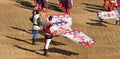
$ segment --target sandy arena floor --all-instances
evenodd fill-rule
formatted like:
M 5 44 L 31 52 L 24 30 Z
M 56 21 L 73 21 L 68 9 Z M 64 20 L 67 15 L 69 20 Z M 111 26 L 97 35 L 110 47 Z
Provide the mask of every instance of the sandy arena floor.
M 101 11 L 103 10 L 102 6 L 103 2 L 102 0 L 76 0 L 74 1 L 74 5 L 71 12 L 72 14 L 73 23 L 72 28 L 75 29 L 79 30 L 85 33 L 96 41 L 93 47 L 83 46 L 77 44 L 68 39 L 66 39 L 60 36 L 61 37 L 54 37 L 49 48 L 50 49 L 49 53 L 50 57 L 47 57 L 43 56 L 44 38 L 43 34 L 41 32 L 38 36 L 38 38 L 37 45 L 31 45 L 32 32 L 30 31 L 32 27 L 31 21 L 30 23 L 29 18 L 32 14 L 32 10 L 34 6 L 33 4 L 33 0 L 1 0 L 0 5 L 0 59 L 49 59 L 47 58 L 52 59 L 120 59 L 120 35 L 120 26 L 116 26 L 114 20 L 110 20 L 106 21 L 101 24 L 97 23 L 98 18 L 97 17 L 96 12 Z M 58 5 L 58 1 L 56 0 L 49 0 L 50 8 L 49 13 L 52 14 L 58 13 L 63 13 L 59 7 Z M 45 17 L 41 17 L 44 22 L 46 21 L 46 19 Z M 46 14 L 46 13 L 41 12 L 41 13 Z

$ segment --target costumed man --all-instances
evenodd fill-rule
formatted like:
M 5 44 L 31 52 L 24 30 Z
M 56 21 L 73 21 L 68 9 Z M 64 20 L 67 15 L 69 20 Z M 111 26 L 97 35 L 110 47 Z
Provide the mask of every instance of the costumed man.
M 41 9 L 41 5 L 43 3 L 41 1 L 43 0 L 34 0 L 34 2 L 35 6 Z
M 66 14 L 67 12 L 70 16 L 72 5 L 73 7 L 73 0 L 67 0 L 66 10 Z
M 42 23 L 42 22 L 39 16 L 39 10 L 38 9 L 34 11 L 33 22 L 33 32 L 32 45 L 34 45 L 35 44 L 38 33 L 39 33 L 40 27 Z
M 43 5 L 42 0 L 37 0 L 38 2 L 38 9 L 39 7 L 41 11 L 42 9 L 42 3 Z
M 44 48 L 44 55 L 47 56 L 48 56 L 48 48 L 52 38 L 55 34 L 56 32 L 53 30 L 52 25 L 52 21 L 51 23 L 52 19 L 52 16 L 49 16 L 48 19 L 48 21 L 45 25 L 44 32 L 45 30 L 45 38 L 46 40 Z
M 111 11 L 115 8 L 113 7 L 117 7 L 117 0 L 109 0 L 108 8 L 110 12 Z
M 70 11 L 73 5 L 73 0 L 59 0 L 60 3 L 59 3 L 63 11 L 70 15 Z
M 110 2 L 108 0 L 104 0 L 104 6 L 103 4 L 104 8 L 105 9 L 106 9 L 106 5 Z
M 66 12 L 65 5 L 64 6 L 65 2 L 64 4 L 65 0 L 57 0 L 59 1 L 59 5 L 64 12 Z
M 35 0 L 34 1 L 35 6 L 37 6 L 38 2 L 39 1 Z
M 120 9 L 120 0 L 117 0 L 117 5 L 118 3 L 117 7 L 119 11 Z
M 34 17 L 36 15 L 36 10 L 38 10 L 38 7 L 34 7 L 34 9 L 32 10 L 32 16 L 30 17 L 30 20 L 33 23 L 34 20 Z M 33 33 L 33 29 L 32 29 L 32 33 Z M 33 27 L 32 27 L 33 28 Z
M 116 20 L 116 25 L 120 25 L 120 0 L 117 0 L 117 8 L 119 16 Z
M 40 10 L 44 12 L 48 12 L 48 0 L 34 0 L 35 7 L 36 5 L 39 9 L 40 7 Z
M 41 10 L 44 12 L 48 12 L 48 8 L 49 4 L 48 5 L 48 0 L 42 0 L 41 3 L 42 1 Z

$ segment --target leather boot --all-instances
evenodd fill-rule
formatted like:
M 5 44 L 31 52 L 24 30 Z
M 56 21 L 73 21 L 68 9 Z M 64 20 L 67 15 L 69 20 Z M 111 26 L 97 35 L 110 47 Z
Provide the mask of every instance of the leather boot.
M 35 45 L 35 39 L 32 39 L 32 45 Z
M 118 23 L 120 27 L 120 20 L 118 20 Z
M 117 26 L 118 22 L 116 19 L 116 24 Z
M 44 49 L 44 56 L 48 56 L 48 49 Z

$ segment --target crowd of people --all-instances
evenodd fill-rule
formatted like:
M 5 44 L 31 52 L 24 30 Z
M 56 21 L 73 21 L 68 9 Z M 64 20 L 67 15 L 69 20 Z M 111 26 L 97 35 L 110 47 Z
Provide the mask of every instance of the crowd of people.
M 58 0 L 59 4 L 59 5 L 64 12 L 70 15 L 70 11 L 73 5 L 73 0 Z M 44 12 L 48 12 L 49 10 L 48 11 L 49 4 L 48 0 L 34 0 L 34 2 L 35 6 L 39 8 L 40 10 Z

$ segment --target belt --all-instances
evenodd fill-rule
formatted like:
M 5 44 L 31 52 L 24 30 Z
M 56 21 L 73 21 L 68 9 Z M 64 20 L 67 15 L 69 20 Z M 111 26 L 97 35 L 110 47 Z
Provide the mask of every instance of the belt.
M 32 24 L 35 26 L 39 26 L 40 28 L 40 26 L 36 24 Z

